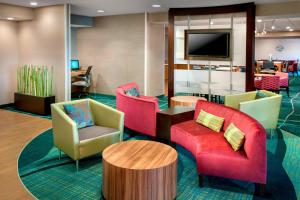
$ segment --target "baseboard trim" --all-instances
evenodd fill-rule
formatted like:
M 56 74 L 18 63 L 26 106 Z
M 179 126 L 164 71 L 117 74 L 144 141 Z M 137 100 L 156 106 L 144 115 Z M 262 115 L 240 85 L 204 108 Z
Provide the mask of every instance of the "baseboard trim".
M 4 104 L 0 105 L 0 108 L 2 108 L 14 106 L 14 103 L 10 103 L 8 104 Z

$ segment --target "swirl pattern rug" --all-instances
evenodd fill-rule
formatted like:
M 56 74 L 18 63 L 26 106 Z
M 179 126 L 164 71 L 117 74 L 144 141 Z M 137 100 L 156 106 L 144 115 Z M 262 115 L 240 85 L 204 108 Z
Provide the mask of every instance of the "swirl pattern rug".
M 193 157 L 188 151 L 177 145 L 177 150 L 179 155 L 178 168 L 177 191 L 177 200 L 198 199 L 287 199 L 300 199 L 300 172 L 299 168 L 300 164 L 300 98 L 299 94 L 300 82 L 299 77 L 290 82 L 293 84 L 291 88 L 291 97 L 284 96 L 281 109 L 279 124 L 280 129 L 274 134 L 268 136 L 267 144 L 268 158 L 267 194 L 265 198 L 253 196 L 254 188 L 254 184 L 235 180 L 226 179 L 218 177 L 206 177 L 204 187 L 199 189 L 198 185 L 198 177 L 196 167 L 196 163 Z M 19 158 L 19 175 L 26 188 L 38 199 L 101 199 L 102 171 L 102 162 L 101 155 L 97 155 L 80 161 L 79 172 L 76 172 L 75 162 L 65 155 L 59 160 L 58 157 L 58 151 L 53 145 L 52 128 L 32 140 L 23 150 Z M 115 107 L 115 96 L 99 95 L 92 96 L 95 99 L 110 106 Z M 151 139 L 138 134 L 132 137 L 130 131 L 125 129 L 124 140 L 128 140 Z M 160 97 L 159 101 L 161 109 L 167 108 L 166 97 Z

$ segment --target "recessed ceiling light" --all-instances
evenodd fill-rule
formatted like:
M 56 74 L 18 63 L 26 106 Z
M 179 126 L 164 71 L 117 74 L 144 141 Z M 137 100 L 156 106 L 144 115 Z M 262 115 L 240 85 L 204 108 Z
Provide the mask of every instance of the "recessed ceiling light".
M 289 31 L 294 31 L 294 29 L 289 29 Z
M 160 8 L 162 6 L 158 4 L 153 4 L 152 7 L 155 8 Z
M 286 29 L 290 29 L 289 25 L 288 27 L 287 25 Z
M 36 2 L 30 2 L 30 5 L 33 6 L 37 6 L 39 4 Z
M 13 20 L 15 19 L 11 17 L 9 17 L 5 19 L 9 20 Z
M 211 20 L 210 25 L 213 25 L 215 23 L 212 21 Z
M 106 11 L 102 10 L 97 10 L 98 13 L 104 13 Z
M 262 19 L 258 19 L 257 22 L 262 22 Z
M 273 31 L 275 28 L 274 24 L 271 28 Z

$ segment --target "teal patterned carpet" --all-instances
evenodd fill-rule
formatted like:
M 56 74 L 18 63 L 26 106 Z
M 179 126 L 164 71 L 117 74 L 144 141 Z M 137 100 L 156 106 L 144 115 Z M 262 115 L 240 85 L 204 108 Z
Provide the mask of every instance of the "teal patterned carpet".
M 268 136 L 267 144 L 268 160 L 267 194 L 265 198 L 258 197 L 253 195 L 254 188 L 254 184 L 251 183 L 215 177 L 206 177 L 205 182 L 205 187 L 201 188 L 198 187 L 198 179 L 195 160 L 191 154 L 180 146 L 176 146 L 179 154 L 177 189 L 177 200 L 200 199 L 235 199 L 239 200 L 246 199 L 286 199 L 291 200 L 300 199 L 300 98 L 299 94 L 300 86 L 300 78 L 291 79 L 291 97 L 286 97 L 285 92 L 281 92 L 284 96 L 281 108 L 279 124 L 280 129 L 272 137 Z M 81 161 L 79 172 L 76 173 L 75 163 L 65 155 L 60 161 L 58 158 L 58 151 L 53 145 L 51 129 L 40 135 L 29 143 L 22 152 L 19 159 L 19 174 L 24 184 L 31 193 L 38 199 L 101 199 L 102 166 L 101 155 L 93 157 Z M 94 94 L 90 97 L 115 108 L 115 96 Z M 145 136 L 137 135 L 133 137 L 129 137 L 130 131 L 126 129 L 125 139 L 150 139 Z M 167 107 L 167 102 L 165 97 L 159 97 L 160 108 L 163 109 Z M 13 110 L 13 108 L 7 108 Z

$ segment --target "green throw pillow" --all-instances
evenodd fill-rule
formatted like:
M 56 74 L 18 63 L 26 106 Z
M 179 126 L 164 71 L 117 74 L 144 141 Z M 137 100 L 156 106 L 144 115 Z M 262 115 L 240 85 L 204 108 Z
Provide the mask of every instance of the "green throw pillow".
M 196 122 L 205 126 L 217 132 L 221 132 L 220 131 L 222 127 L 224 122 L 224 118 L 216 116 L 212 114 L 206 112 L 202 110 L 201 110 L 196 121 Z
M 261 91 L 257 91 L 255 99 L 259 99 L 263 98 L 268 97 L 265 93 Z
M 224 134 L 224 136 L 233 149 L 234 151 L 238 151 L 244 143 L 245 139 L 245 136 L 243 132 L 239 129 L 232 123 L 227 127 L 227 128 Z
M 138 91 L 134 86 L 133 88 L 131 88 L 125 91 L 125 94 L 129 96 L 139 97 L 140 95 Z
M 69 104 L 63 105 L 64 109 L 66 113 L 76 124 L 78 129 L 94 125 L 90 108 L 89 103 L 88 101 L 83 101 L 85 102 L 82 102 L 74 104 Z

